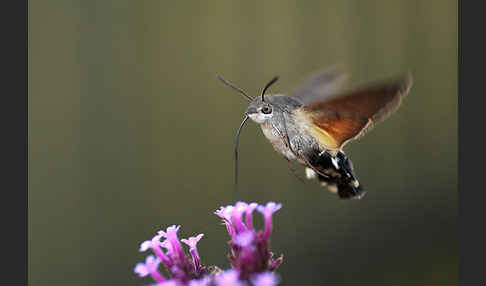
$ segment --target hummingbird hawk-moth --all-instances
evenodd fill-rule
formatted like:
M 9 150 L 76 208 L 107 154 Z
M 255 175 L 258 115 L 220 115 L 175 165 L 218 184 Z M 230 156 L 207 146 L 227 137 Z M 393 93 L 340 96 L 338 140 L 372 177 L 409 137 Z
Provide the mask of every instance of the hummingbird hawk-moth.
M 342 88 L 347 76 L 338 68 L 327 68 L 312 75 L 292 92 L 288 94 L 265 94 L 266 90 L 279 79 L 275 76 L 263 89 L 261 95 L 253 98 L 247 95 L 244 91 L 218 76 L 221 81 L 242 94 L 251 101 L 245 112 L 245 117 L 237 132 L 235 150 L 235 195 L 237 183 L 237 152 L 238 138 L 241 130 L 248 118 L 259 124 L 265 136 L 270 142 L 275 150 L 290 162 L 295 161 L 304 166 L 307 179 L 317 178 L 320 184 L 343 199 L 361 199 L 365 193 L 361 184 L 358 180 L 351 162 L 345 154 L 343 148 L 346 144 L 364 135 L 376 124 L 382 121 L 398 108 L 403 98 L 408 94 L 412 84 L 412 78 L 410 74 L 386 80 L 370 83 L 351 90 L 346 90 Z

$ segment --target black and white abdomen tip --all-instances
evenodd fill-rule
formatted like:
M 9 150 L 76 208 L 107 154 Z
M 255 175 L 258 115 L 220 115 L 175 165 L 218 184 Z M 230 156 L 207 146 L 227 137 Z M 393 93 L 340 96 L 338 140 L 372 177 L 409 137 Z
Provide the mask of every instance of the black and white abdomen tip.
M 331 193 L 337 193 L 341 199 L 361 199 L 365 194 L 361 185 L 354 173 L 350 160 L 340 151 L 335 158 L 326 152 L 320 152 L 317 157 L 315 156 L 311 163 L 313 167 L 326 176 L 316 173 L 313 168 L 306 167 L 305 171 L 307 179 L 315 179 L 317 178 L 321 186 L 326 187 Z

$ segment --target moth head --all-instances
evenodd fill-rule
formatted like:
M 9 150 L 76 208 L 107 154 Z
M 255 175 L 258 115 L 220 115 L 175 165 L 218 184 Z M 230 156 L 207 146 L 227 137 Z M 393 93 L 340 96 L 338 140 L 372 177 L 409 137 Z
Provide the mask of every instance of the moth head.
M 245 112 L 246 115 L 255 122 L 260 124 L 265 122 L 273 117 L 273 107 L 269 100 L 264 101 L 259 97 L 253 100 L 248 107 Z
M 272 105 L 270 96 L 265 97 L 265 93 L 268 88 L 274 83 L 278 80 L 278 76 L 275 76 L 272 80 L 268 82 L 262 90 L 261 97 L 254 98 L 244 113 L 249 117 L 255 122 L 260 124 L 272 118 L 274 109 Z

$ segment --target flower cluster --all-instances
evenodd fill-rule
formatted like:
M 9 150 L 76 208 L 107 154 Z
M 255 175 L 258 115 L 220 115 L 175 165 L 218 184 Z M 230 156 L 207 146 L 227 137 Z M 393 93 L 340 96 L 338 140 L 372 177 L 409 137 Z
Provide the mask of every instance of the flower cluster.
M 140 277 L 150 276 L 157 282 L 156 286 L 246 286 L 250 285 L 259 286 L 275 286 L 280 281 L 274 271 L 282 263 L 283 255 L 276 259 L 273 258 L 273 253 L 269 251 L 269 243 L 272 230 L 272 215 L 281 208 L 280 204 L 270 202 L 265 205 L 254 203 L 237 202 L 236 204 L 223 207 L 214 212 L 224 221 L 231 239 L 228 243 L 232 249 L 228 255 L 233 268 L 223 271 L 216 267 L 211 271 L 201 263 L 197 248 L 197 244 L 203 236 L 203 234 L 180 240 L 177 235 L 180 226 L 170 226 L 164 231 L 160 231 L 150 240 L 144 241 L 140 246 L 140 251 L 152 250 L 155 255 L 148 255 L 144 263 L 138 263 L 135 267 L 135 271 Z M 265 222 L 265 229 L 257 231 L 253 226 L 252 215 L 255 209 L 263 215 Z M 190 256 L 185 254 L 181 242 L 189 247 Z M 159 271 L 160 263 L 164 265 L 167 278 Z
M 140 251 L 152 250 L 157 256 L 149 255 L 146 259 L 145 263 L 138 263 L 135 268 L 135 272 L 142 277 L 150 275 L 154 278 L 154 280 L 160 283 L 169 281 L 157 270 L 161 262 L 166 268 L 167 273 L 173 280 L 177 281 L 183 285 L 191 280 L 199 279 L 205 274 L 206 270 L 201 264 L 196 245 L 203 236 L 202 234 L 186 239 L 179 240 L 177 234 L 180 227 L 175 225 L 167 228 L 166 232 L 160 231 L 150 240 L 142 242 L 140 246 Z M 182 247 L 181 241 L 189 246 L 189 250 L 191 257 L 186 256 Z M 166 253 L 161 249 L 165 247 Z M 165 240 L 161 242 L 161 238 L 165 238 Z
M 282 263 L 283 255 L 276 259 L 273 259 L 273 253 L 269 251 L 269 240 L 272 230 L 272 217 L 273 213 L 280 209 L 282 205 L 270 202 L 264 206 L 253 203 L 249 204 L 242 202 L 238 202 L 233 206 L 222 207 L 214 213 L 222 218 L 226 226 L 231 238 L 229 242 L 231 249 L 229 256 L 233 269 L 237 270 L 239 274 L 239 278 L 243 280 L 248 280 L 252 274 L 268 271 L 273 271 Z M 265 223 L 264 230 L 258 231 L 254 229 L 252 219 L 252 214 L 255 209 L 264 215 Z

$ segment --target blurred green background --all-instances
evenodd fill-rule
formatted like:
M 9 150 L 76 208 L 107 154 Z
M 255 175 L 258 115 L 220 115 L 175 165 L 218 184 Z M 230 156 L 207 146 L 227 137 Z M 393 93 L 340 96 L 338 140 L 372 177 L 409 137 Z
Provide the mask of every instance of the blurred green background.
M 355 1 L 61 1 L 30 1 L 29 12 L 29 285 L 146 285 L 152 280 L 138 278 L 133 272 L 134 265 L 146 256 L 138 251 L 139 243 L 168 225 L 181 224 L 183 237 L 205 232 L 199 248 L 204 264 L 228 267 L 225 228 L 212 212 L 220 206 L 231 203 L 233 183 L 233 147 L 235 133 L 247 104 L 245 99 L 215 79 L 219 73 L 255 96 L 271 77 L 278 74 L 281 78 L 271 92 L 289 92 L 310 73 L 325 66 L 338 64 L 350 72 L 350 86 L 410 71 L 414 74 L 414 86 L 398 112 L 361 139 L 346 146 L 345 150 L 353 162 L 358 176 L 368 192 L 362 201 L 342 201 L 313 182 L 303 184 L 291 174 L 286 161 L 275 152 L 254 123 L 247 124 L 240 140 L 240 199 L 262 203 L 272 200 L 283 203 L 283 209 L 276 214 L 272 248 L 277 254 L 284 253 L 285 259 L 280 269 L 285 285 L 456 285 L 458 280 L 457 215 L 457 2 L 447 0 Z

